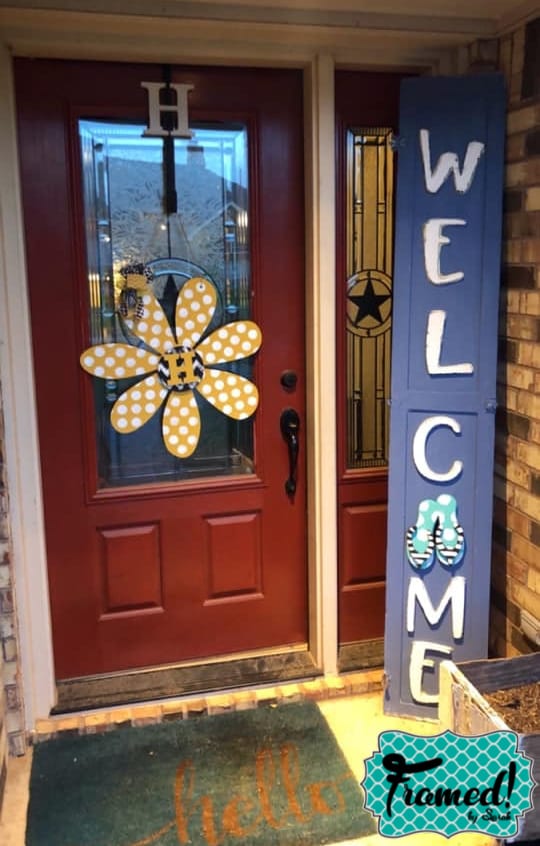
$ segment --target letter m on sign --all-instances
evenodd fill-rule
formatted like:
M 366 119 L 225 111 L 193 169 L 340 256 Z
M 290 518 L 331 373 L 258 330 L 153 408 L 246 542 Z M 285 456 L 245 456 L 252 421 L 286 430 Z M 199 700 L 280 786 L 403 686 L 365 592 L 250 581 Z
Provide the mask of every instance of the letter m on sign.
M 389 713 L 432 717 L 437 715 L 439 662 L 450 657 L 457 662 L 487 656 L 489 609 L 497 327 L 500 266 L 505 100 L 502 76 L 492 75 L 454 78 L 421 78 L 405 80 L 401 91 L 396 214 L 393 325 L 385 655 L 385 710 Z

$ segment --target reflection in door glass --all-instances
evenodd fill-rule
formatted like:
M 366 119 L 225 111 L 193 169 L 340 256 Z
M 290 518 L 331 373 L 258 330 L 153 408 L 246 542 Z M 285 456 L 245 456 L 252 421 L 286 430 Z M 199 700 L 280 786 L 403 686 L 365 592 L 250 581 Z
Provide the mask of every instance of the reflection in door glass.
M 121 313 L 137 304 L 125 301 L 126 267 L 141 263 L 151 271 L 149 283 L 174 328 L 174 306 L 178 292 L 188 279 L 198 275 L 210 278 L 218 292 L 218 307 L 206 334 L 225 323 L 250 317 L 250 285 L 248 207 L 248 158 L 246 126 L 235 124 L 194 124 L 192 139 L 174 139 L 174 169 L 168 174 L 163 139 L 141 136 L 146 126 L 109 121 L 80 120 L 79 125 L 83 177 L 86 249 L 90 307 L 89 322 L 91 344 L 118 342 L 140 343 L 127 329 Z M 128 435 L 115 432 L 110 423 L 110 411 L 117 398 L 134 380 L 94 380 L 94 393 L 99 487 L 105 487 L 187 480 L 213 476 L 253 473 L 253 420 L 235 421 L 226 417 L 197 394 L 201 420 L 201 438 L 193 457 L 179 460 L 166 451 L 161 434 L 161 412 L 157 412 L 141 429 Z M 248 359 L 225 365 L 227 370 L 252 378 L 252 361 Z

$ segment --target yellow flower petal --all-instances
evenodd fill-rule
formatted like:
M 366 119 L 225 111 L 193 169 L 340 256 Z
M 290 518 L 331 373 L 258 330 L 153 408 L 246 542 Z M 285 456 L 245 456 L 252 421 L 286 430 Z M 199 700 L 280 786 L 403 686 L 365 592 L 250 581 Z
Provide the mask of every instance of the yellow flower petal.
M 190 343 L 193 347 L 199 340 L 210 323 L 215 312 L 217 296 L 214 285 L 202 277 L 196 277 L 187 281 L 182 288 L 178 296 L 176 306 L 176 335 L 178 344 Z
M 111 424 L 118 433 L 128 433 L 136 431 L 147 422 L 160 407 L 167 394 L 167 390 L 161 386 L 156 376 L 152 375 L 132 386 L 117 399 L 111 411 Z
M 131 377 L 148 373 L 156 369 L 159 357 L 143 349 L 120 343 L 108 343 L 94 346 L 84 351 L 80 357 L 80 364 L 84 370 L 97 377 L 111 379 L 118 379 Z
M 216 330 L 197 347 L 197 351 L 202 355 L 205 364 L 215 364 L 234 361 L 245 358 L 255 353 L 260 347 L 262 340 L 262 335 L 258 326 L 253 321 L 237 321 L 225 325 Z
M 124 320 L 125 324 L 131 332 L 139 338 L 149 347 L 159 352 L 166 352 L 175 345 L 174 338 L 165 314 L 159 302 L 151 292 L 147 292 L 142 296 L 143 306 L 143 314 L 141 318 L 131 317 Z
M 177 458 L 188 458 L 195 450 L 199 440 L 201 427 L 199 410 L 193 392 L 191 390 L 182 392 L 170 391 L 163 415 L 162 426 L 163 439 L 168 451 Z
M 257 387 L 247 379 L 237 374 L 219 370 L 207 369 L 203 378 L 196 388 L 206 400 L 223 413 L 236 420 L 245 419 L 252 415 L 258 406 L 259 396 Z

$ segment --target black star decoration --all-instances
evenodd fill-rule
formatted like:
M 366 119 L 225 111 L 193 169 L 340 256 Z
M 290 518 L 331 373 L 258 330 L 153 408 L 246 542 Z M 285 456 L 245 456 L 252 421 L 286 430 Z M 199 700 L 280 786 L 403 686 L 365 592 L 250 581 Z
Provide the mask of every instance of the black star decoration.
M 358 308 L 354 324 L 357 327 L 363 319 L 369 316 L 376 320 L 380 324 L 383 320 L 379 306 L 390 298 L 391 294 L 376 294 L 370 277 L 367 279 L 363 293 L 349 296 L 349 300 Z

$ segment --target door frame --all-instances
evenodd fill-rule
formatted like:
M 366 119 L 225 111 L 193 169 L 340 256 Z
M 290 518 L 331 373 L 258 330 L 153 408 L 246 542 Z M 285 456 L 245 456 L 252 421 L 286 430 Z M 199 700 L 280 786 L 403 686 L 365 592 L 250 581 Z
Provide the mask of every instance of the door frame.
M 325 674 L 337 673 L 337 560 L 335 326 L 335 238 L 334 71 L 336 55 L 318 52 L 312 41 L 302 44 L 295 59 L 285 58 L 279 33 L 272 33 L 274 57 L 267 55 L 254 61 L 252 47 L 232 43 L 225 58 L 223 45 L 217 55 L 215 42 L 202 43 L 195 57 L 192 52 L 179 54 L 179 43 L 189 43 L 189 32 L 175 42 L 175 61 L 205 64 L 255 64 L 303 67 L 305 82 L 306 301 L 306 363 L 307 367 L 306 432 L 308 503 L 309 648 L 318 668 Z M 9 494 L 9 511 L 26 726 L 30 730 L 38 718 L 47 717 L 56 697 L 50 618 L 38 440 L 19 177 L 11 55 L 25 55 L 25 47 L 12 40 L 6 30 L 0 49 L 0 336 L 5 339 L 0 362 L 5 431 L 5 456 Z M 100 41 L 76 57 L 65 17 L 61 21 L 51 16 L 54 37 L 49 45 L 51 30 L 43 37 L 44 49 L 35 53 L 51 58 L 109 59 L 162 62 L 172 58 L 161 51 L 157 37 L 137 55 L 118 29 L 107 45 L 105 56 Z M 396 70 L 411 65 L 410 44 L 386 58 Z M 427 57 L 419 45 L 416 69 L 433 65 L 433 53 Z M 253 44 L 259 35 L 253 26 Z M 167 32 L 167 20 L 163 19 L 163 33 Z

